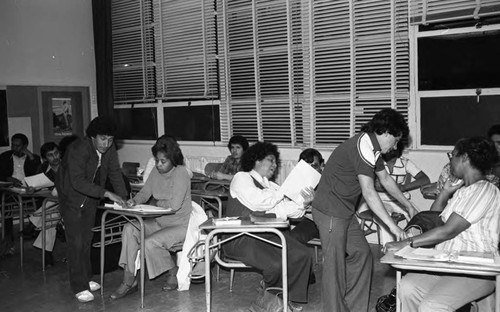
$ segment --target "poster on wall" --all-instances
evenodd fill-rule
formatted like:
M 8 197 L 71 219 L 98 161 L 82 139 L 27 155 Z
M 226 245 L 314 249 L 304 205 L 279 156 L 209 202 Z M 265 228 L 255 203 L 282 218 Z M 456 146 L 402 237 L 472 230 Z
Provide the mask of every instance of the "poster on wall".
M 61 136 L 61 137 L 73 134 L 72 115 L 72 106 L 71 101 L 73 100 L 69 97 L 55 97 L 51 98 L 53 123 L 53 134 L 56 136 Z

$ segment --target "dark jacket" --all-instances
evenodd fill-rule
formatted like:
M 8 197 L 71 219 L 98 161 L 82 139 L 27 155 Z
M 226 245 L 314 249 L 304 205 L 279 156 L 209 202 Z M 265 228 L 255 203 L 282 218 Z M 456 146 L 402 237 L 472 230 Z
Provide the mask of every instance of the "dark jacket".
M 6 181 L 7 177 L 12 177 L 13 171 L 13 151 L 11 150 L 0 154 L 0 181 Z M 38 171 L 41 164 L 40 156 L 34 154 L 33 161 L 27 156 L 24 164 L 24 168 L 25 176 L 30 176 L 35 175 L 40 172 Z
M 105 182 L 108 177 L 115 192 L 116 193 L 126 199 L 127 194 L 121 171 L 115 146 L 111 146 L 107 152 L 102 155 L 101 160 L 101 164 L 98 184 L 93 182 L 96 174 L 99 159 L 96 150 L 90 138 L 79 139 L 71 144 L 66 151 L 61 164 L 57 172 L 56 181 L 56 186 L 61 206 L 65 209 L 75 209 L 85 206 L 96 206 L 99 200 L 104 198 L 105 188 Z

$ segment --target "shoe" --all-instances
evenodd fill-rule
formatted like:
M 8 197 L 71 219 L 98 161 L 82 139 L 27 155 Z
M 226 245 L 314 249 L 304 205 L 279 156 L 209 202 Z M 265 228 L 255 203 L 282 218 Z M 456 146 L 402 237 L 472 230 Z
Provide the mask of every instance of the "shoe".
M 175 267 L 170 270 L 169 270 L 166 284 L 163 286 L 162 290 L 164 291 L 168 291 L 175 290 L 178 288 L 178 284 L 176 275 L 178 270 L 178 267 Z
M 82 291 L 76 294 L 75 296 L 78 300 L 80 302 L 84 303 L 89 302 L 94 300 L 94 296 L 93 295 L 90 291 L 86 290 L 84 291 Z
M 124 284 L 126 283 L 121 283 L 118 289 L 110 295 L 110 298 L 114 300 L 122 298 L 129 294 L 130 294 L 138 290 L 138 286 L 137 283 L 130 285 Z
M 291 312 L 301 312 L 303 310 L 303 306 L 301 306 L 294 302 L 290 301 L 288 303 L 288 311 Z
M 93 281 L 89 281 L 89 287 L 91 292 L 94 292 L 100 289 L 101 287 L 99 283 Z

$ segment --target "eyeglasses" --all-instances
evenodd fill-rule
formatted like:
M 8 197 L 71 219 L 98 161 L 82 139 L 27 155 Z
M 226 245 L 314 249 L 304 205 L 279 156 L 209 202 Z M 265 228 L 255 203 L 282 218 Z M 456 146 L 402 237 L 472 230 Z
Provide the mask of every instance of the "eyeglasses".
M 447 152 L 447 155 L 449 159 L 450 161 L 454 156 L 453 152 Z

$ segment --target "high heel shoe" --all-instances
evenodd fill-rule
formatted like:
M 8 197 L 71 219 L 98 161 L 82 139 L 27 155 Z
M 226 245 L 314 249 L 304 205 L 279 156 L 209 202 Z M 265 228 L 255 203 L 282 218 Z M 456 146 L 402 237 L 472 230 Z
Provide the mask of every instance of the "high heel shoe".
M 135 282 L 131 285 L 125 284 L 126 283 L 121 283 L 117 290 L 110 295 L 110 298 L 114 300 L 122 298 L 129 294 L 130 294 L 138 290 L 138 286 L 137 282 Z

